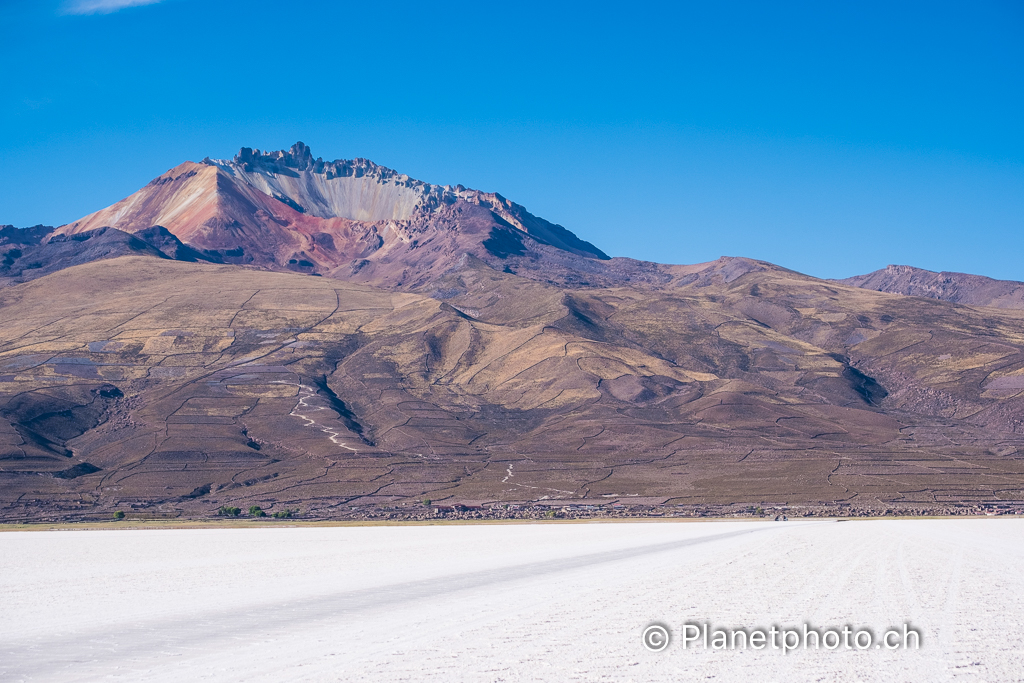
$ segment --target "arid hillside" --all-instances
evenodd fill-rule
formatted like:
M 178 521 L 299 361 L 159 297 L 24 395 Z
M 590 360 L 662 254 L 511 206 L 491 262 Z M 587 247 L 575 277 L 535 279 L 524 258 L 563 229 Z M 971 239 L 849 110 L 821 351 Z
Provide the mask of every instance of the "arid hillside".
M 892 507 L 931 511 L 1024 501 L 1024 312 L 963 306 L 842 286 L 743 258 L 681 268 L 665 286 L 568 287 L 506 273 L 466 253 L 445 273 L 417 291 L 391 291 L 329 278 L 136 254 L 78 265 L 0 291 L 0 516 L 6 519 L 108 518 L 114 509 L 159 516 L 209 516 L 223 506 L 259 505 L 269 512 L 297 509 L 312 517 L 346 516 L 355 508 L 422 509 L 423 498 L 439 504 L 642 504 L 665 509 L 783 505 L 880 511 Z

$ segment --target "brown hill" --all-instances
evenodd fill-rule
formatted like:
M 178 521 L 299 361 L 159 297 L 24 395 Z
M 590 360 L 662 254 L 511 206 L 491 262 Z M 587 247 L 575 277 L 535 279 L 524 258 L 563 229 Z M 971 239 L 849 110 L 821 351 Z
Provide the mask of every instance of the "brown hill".
M 1024 311 L 979 309 L 840 286 L 775 268 L 732 262 L 693 267 L 690 282 L 663 288 L 565 288 L 501 272 L 470 256 L 422 293 L 397 293 L 338 280 L 141 256 L 84 264 L 0 291 L 0 440 L 0 515 L 8 519 L 107 517 L 116 508 L 157 515 L 210 515 L 221 506 L 301 509 L 311 517 L 356 514 L 351 507 L 414 506 L 416 501 L 517 503 L 561 499 L 598 505 L 621 499 L 687 505 L 791 505 L 940 510 L 1024 499 Z
M 885 269 L 836 281 L 843 284 L 877 291 L 936 299 L 969 305 L 1003 308 L 1024 309 L 1024 283 L 1013 281 L 998 280 L 982 276 L 951 272 L 934 272 L 903 265 L 889 265 Z

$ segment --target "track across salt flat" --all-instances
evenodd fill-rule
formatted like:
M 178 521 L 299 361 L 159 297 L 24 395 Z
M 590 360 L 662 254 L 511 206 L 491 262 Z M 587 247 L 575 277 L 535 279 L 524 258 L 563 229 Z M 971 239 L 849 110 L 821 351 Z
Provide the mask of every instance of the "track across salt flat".
M 0 681 L 684 681 L 1024 681 L 1024 519 L 973 520 L 554 524 L 187 530 L 25 532 L 0 534 Z M 694 619 L 732 628 L 792 625 L 887 627 L 909 622 L 924 635 L 921 650 L 716 651 L 681 648 L 680 625 Z M 641 631 L 654 621 L 672 628 L 676 639 L 664 652 L 649 652 L 641 645 Z

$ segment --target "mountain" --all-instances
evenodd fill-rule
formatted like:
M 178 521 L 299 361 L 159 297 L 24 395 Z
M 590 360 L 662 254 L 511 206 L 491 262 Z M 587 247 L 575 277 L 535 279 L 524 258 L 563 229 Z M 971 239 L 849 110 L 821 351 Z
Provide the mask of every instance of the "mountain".
M 1024 309 L 1024 282 L 998 280 L 982 276 L 951 272 L 935 272 L 904 265 L 889 265 L 885 269 L 836 281 L 843 284 L 877 291 L 935 299 L 968 305 L 1003 308 Z
M 417 287 L 446 271 L 465 252 L 492 263 L 512 255 L 536 258 L 543 251 L 557 251 L 586 259 L 605 260 L 607 255 L 562 227 L 543 220 L 497 194 L 449 186 L 429 185 L 363 159 L 328 162 L 315 158 L 301 141 L 287 151 L 264 153 L 244 147 L 231 161 L 204 159 L 201 163 L 186 162 L 162 175 L 126 199 L 58 229 L 58 235 L 73 235 L 107 226 L 132 234 L 159 224 L 188 245 L 230 263 L 343 278 L 389 286 Z
M 647 513 L 704 514 L 782 505 L 803 514 L 962 513 L 985 509 L 1024 510 L 1024 311 L 903 296 L 817 279 L 761 261 L 738 257 L 691 265 L 668 265 L 615 258 L 498 195 L 421 183 L 363 160 L 322 162 L 300 144 L 285 152 L 243 151 L 232 160 L 183 164 L 119 203 L 63 227 L 0 230 L 8 286 L 0 287 L 0 520 L 107 519 L 116 508 L 147 517 L 208 517 L 224 506 L 299 510 L 309 518 L 424 515 L 423 498 L 445 505 L 522 506 L 485 514 L 538 514 L 537 505 L 640 506 Z
M 704 267 L 668 265 L 611 257 L 561 226 L 546 221 L 500 195 L 453 186 L 430 185 L 364 159 L 328 161 L 313 157 L 308 147 L 299 141 L 288 151 L 265 152 L 244 148 L 231 160 L 188 161 L 154 179 L 141 190 L 111 206 L 56 229 L 56 235 L 68 236 L 108 227 L 132 234 L 160 225 L 191 248 L 215 261 L 276 271 L 318 275 L 389 288 L 413 290 L 430 285 L 470 255 L 495 268 L 535 280 L 568 287 L 619 286 L 666 287 L 693 282 Z M 750 270 L 779 267 L 745 258 L 722 258 L 715 267 L 728 279 Z

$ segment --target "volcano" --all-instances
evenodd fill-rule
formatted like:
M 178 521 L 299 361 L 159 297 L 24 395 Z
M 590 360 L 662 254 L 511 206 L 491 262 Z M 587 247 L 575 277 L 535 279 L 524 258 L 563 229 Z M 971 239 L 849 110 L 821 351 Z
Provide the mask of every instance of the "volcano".
M 186 162 L 160 176 L 128 198 L 58 229 L 57 234 L 72 235 L 108 227 L 132 234 L 159 224 L 185 243 L 227 263 L 330 276 L 379 284 L 411 287 L 420 286 L 451 267 L 465 253 L 491 262 L 513 255 L 535 255 L 546 247 L 587 259 L 609 259 L 603 252 L 564 228 L 537 217 L 498 194 L 421 182 L 364 159 L 325 161 L 313 158 L 308 147 L 299 141 L 288 151 L 264 153 L 244 147 L 231 161 L 204 159 L 201 163 Z
M 251 507 L 312 518 L 474 516 L 539 516 L 565 508 L 584 516 L 738 514 L 775 507 L 807 515 L 1024 511 L 1024 312 L 1018 306 L 1018 284 L 896 268 L 844 282 L 821 280 L 756 259 L 729 256 L 703 264 L 668 265 L 615 257 L 495 193 L 425 183 L 365 160 L 324 162 L 300 142 L 287 151 L 242 150 L 233 159 L 183 163 L 118 203 L 58 228 L 0 229 L 0 518 L 10 520 L 105 519 L 118 509 L 136 516 L 200 518 Z

